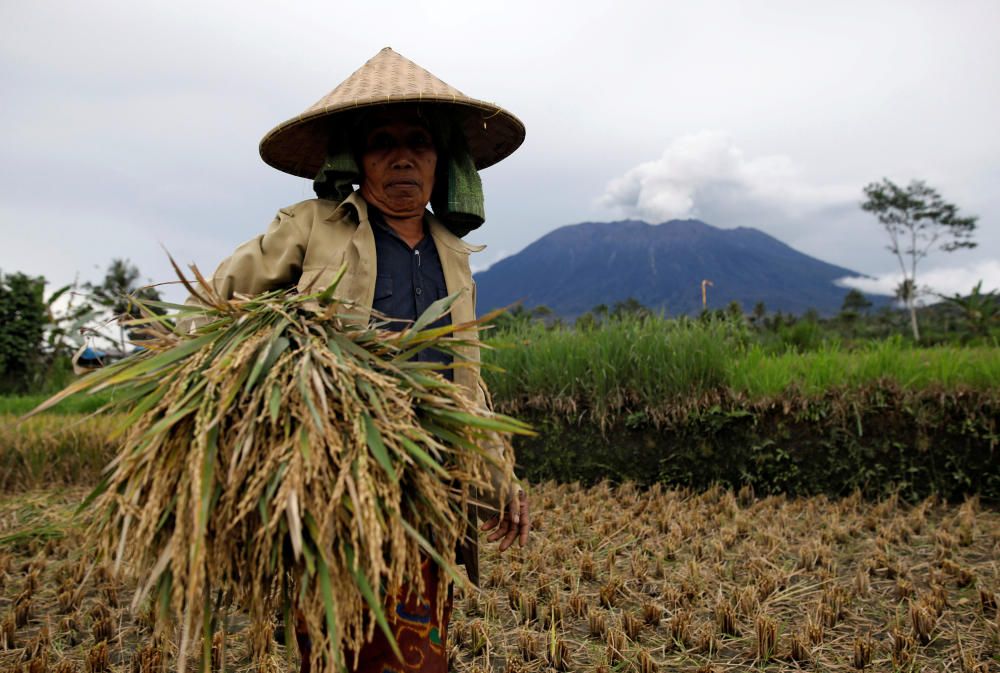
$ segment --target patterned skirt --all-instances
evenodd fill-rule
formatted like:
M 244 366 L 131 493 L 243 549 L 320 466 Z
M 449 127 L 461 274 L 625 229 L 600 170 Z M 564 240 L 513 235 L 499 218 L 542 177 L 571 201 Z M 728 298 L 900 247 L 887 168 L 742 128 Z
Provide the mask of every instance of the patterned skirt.
M 423 557 L 421 568 L 425 591 L 421 594 L 403 589 L 401 593 L 389 598 L 386 603 L 386 618 L 402 655 L 402 661 L 395 656 L 382 630 L 376 626 L 372 640 L 364 645 L 358 654 L 358 666 L 350 670 L 356 673 L 448 673 L 447 629 L 452 610 L 453 588 L 449 585 L 441 622 L 437 618 L 437 590 L 439 582 L 436 567 L 429 558 Z M 308 637 L 297 628 L 296 635 L 302 659 L 302 673 L 309 673 L 309 652 L 311 648 Z M 345 652 L 345 661 L 349 667 L 354 661 L 354 652 Z

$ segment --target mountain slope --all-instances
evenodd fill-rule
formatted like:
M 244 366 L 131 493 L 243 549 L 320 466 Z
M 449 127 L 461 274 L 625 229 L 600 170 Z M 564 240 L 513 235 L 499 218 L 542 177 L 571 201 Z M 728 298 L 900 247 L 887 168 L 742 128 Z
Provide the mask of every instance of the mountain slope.
M 562 227 L 549 233 L 516 254 L 475 275 L 478 289 L 478 310 L 482 312 L 522 300 L 525 306 L 547 305 L 562 317 L 574 317 L 602 303 L 609 305 L 632 296 L 646 306 L 672 314 L 695 313 L 701 309 L 701 281 L 706 278 L 714 283 L 708 290 L 710 308 L 721 308 L 736 299 L 749 311 L 757 301 L 764 301 L 768 310 L 800 313 L 812 307 L 825 314 L 837 312 L 848 289 L 834 285 L 834 279 L 860 274 L 805 255 L 759 230 L 748 228 L 720 229 L 697 220 L 674 220 L 658 225 L 629 220 L 609 223 L 584 223 Z

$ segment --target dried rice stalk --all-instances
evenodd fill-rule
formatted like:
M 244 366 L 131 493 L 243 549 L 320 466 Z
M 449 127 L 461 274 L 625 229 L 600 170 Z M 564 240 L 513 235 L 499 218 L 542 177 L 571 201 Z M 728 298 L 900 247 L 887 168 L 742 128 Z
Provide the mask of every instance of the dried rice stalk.
M 104 552 L 142 575 L 133 607 L 154 593 L 163 616 L 179 615 L 182 636 L 177 665 L 181 671 L 201 632 L 203 668 L 210 664 L 217 590 L 232 593 L 260 624 L 279 611 L 300 610 L 312 641 L 313 671 L 342 670 L 348 652 L 357 652 L 379 624 L 395 648 L 382 608 L 385 597 L 398 591 L 406 580 L 421 583 L 420 550 L 436 560 L 439 572 L 455 578 L 454 551 L 467 526 L 466 513 L 476 491 L 490 490 L 490 470 L 499 471 L 508 483 L 513 480 L 509 433 L 530 433 L 526 425 L 476 406 L 462 389 L 430 371 L 434 366 L 409 360 L 414 353 L 429 346 L 454 355 L 456 367 L 465 366 L 460 347 L 479 344 L 452 336 L 471 324 L 426 329 L 449 310 L 455 296 L 435 302 L 409 329 L 399 333 L 354 326 L 331 299 L 338 280 L 323 292 L 307 296 L 277 292 L 226 301 L 194 270 L 200 287 L 185 286 L 208 308 L 160 304 L 181 311 L 180 317 L 209 323 L 192 335 L 181 334 L 166 317 L 152 315 L 132 323 L 146 326 L 145 351 L 88 375 L 32 413 L 36 413 L 73 393 L 116 388 L 117 407 L 127 410 L 123 448 L 83 506 L 95 514 L 95 532 Z M 440 582 L 441 604 L 448 585 Z

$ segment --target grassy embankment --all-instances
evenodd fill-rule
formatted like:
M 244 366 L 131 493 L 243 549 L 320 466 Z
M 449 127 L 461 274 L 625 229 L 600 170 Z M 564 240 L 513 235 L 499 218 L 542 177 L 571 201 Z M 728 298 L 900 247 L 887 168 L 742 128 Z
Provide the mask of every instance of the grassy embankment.
M 666 321 L 656 319 L 613 321 L 591 331 L 547 330 L 539 324 L 495 336 L 484 360 L 505 370 L 486 374 L 498 408 L 531 421 L 543 431 L 538 439 L 520 441 L 518 458 L 530 478 L 595 481 L 603 476 L 701 486 L 719 482 L 735 486 L 750 482 L 760 491 L 847 493 L 858 487 L 869 495 L 899 489 L 913 499 L 935 491 L 952 498 L 971 491 L 1000 498 L 1000 476 L 994 451 L 1000 437 L 1000 349 L 993 347 L 914 347 L 899 339 L 871 342 L 848 349 L 831 340 L 809 353 L 765 343 L 743 326 L 726 321 Z

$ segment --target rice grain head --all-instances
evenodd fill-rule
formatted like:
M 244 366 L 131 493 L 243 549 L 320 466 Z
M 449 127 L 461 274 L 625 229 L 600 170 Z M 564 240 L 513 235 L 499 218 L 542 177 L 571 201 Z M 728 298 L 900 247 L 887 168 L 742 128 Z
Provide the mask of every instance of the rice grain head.
M 174 616 L 181 633 L 177 667 L 181 673 L 194 650 L 211 653 L 215 607 L 207 598 L 220 590 L 235 597 L 258 626 L 293 608 L 311 638 L 313 671 L 324 673 L 342 668 L 344 650 L 357 652 L 379 627 L 395 647 L 383 610 L 384 599 L 409 582 L 421 591 L 421 556 L 431 556 L 440 578 L 438 604 L 442 607 L 450 578 L 460 581 L 455 569 L 455 550 L 468 528 L 467 511 L 484 494 L 506 503 L 507 493 L 493 493 L 493 484 L 514 484 L 511 433 L 531 434 L 527 425 L 493 412 L 470 394 L 411 357 L 427 347 L 452 355 L 455 370 L 479 371 L 468 355 L 477 348 L 476 323 L 427 328 L 449 310 L 457 295 L 436 302 L 410 328 L 398 333 L 352 322 L 350 308 L 332 300 L 337 284 L 310 296 L 277 291 L 251 298 L 223 299 L 195 268 L 196 284 L 181 279 L 205 308 L 185 308 L 180 317 L 204 323 L 190 334 L 145 306 L 147 317 L 132 322 L 146 331 L 143 351 L 86 376 L 36 409 L 34 414 L 73 394 L 115 389 L 114 410 L 123 415 L 121 450 L 84 504 L 105 559 L 139 574 L 133 609 L 150 597 L 160 607 L 155 628 L 165 634 Z M 107 668 L 97 645 L 88 658 L 88 671 Z M 26 623 L 31 601 L 20 604 L 15 619 Z M 113 572 L 102 565 L 105 583 Z M 94 636 L 106 636 L 103 623 Z

